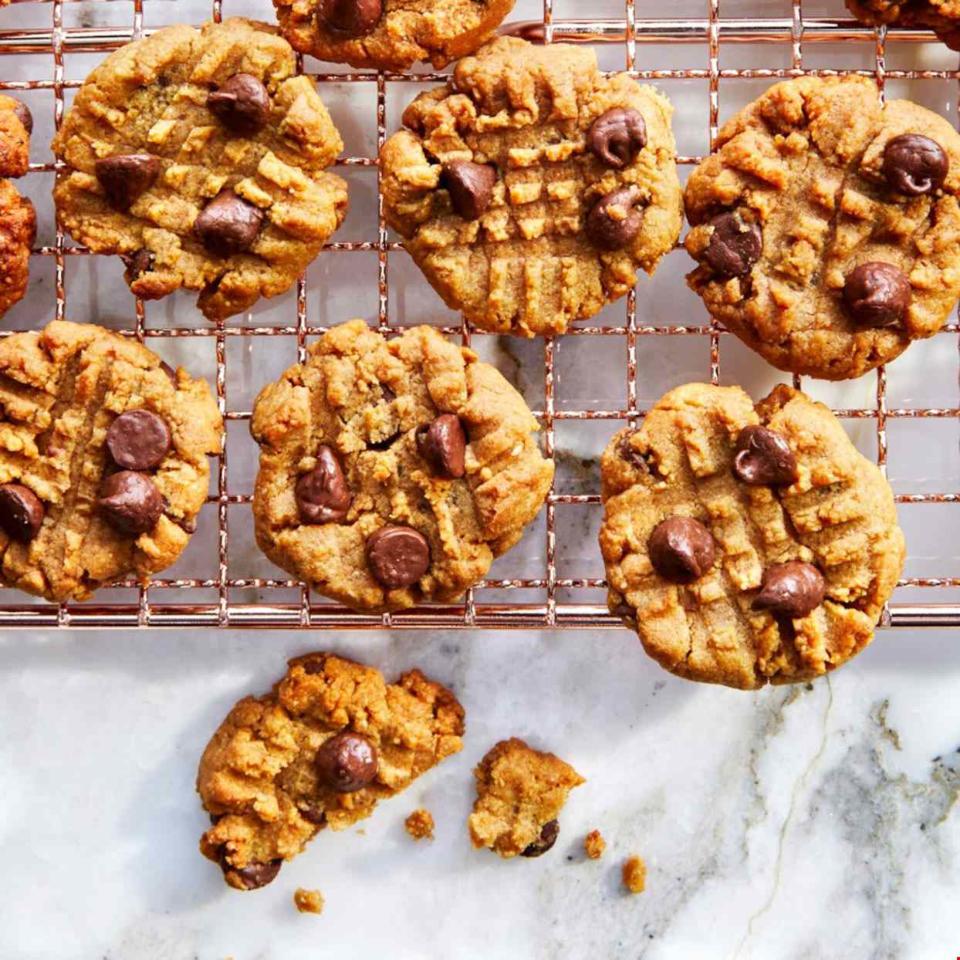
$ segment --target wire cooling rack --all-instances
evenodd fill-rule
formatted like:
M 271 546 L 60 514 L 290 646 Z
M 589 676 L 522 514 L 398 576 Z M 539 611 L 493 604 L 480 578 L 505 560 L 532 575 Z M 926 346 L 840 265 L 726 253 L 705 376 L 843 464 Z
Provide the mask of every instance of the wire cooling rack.
M 706 363 L 696 376 L 724 383 L 721 357 L 737 345 L 699 306 L 677 324 L 648 313 L 645 278 L 627 298 L 561 338 L 543 338 L 525 352 L 524 376 L 542 380 L 532 404 L 542 425 L 545 454 L 556 459 L 559 474 L 542 515 L 520 544 L 456 605 L 431 605 L 382 617 L 357 614 L 322 599 L 278 570 L 273 576 L 246 574 L 234 548 L 241 537 L 249 548 L 251 470 L 240 467 L 230 437 L 250 419 L 249 403 L 235 405 L 233 345 L 294 343 L 282 366 L 304 357 L 308 342 L 327 329 L 311 306 L 309 271 L 277 312 L 209 325 L 192 306 L 181 306 L 170 323 L 153 324 L 146 304 L 137 300 L 119 329 L 162 353 L 165 346 L 186 347 L 185 367 L 196 345 L 213 343 L 217 400 L 229 430 L 215 468 L 206 515 L 187 552 L 214 558 L 209 575 L 180 575 L 181 564 L 145 585 L 127 581 L 101 591 L 91 603 L 55 605 L 0 589 L 0 627 L 274 627 L 285 628 L 440 627 L 533 628 L 618 626 L 603 601 L 605 587 L 595 536 L 600 507 L 596 463 L 605 439 L 625 423 L 638 424 L 645 411 L 645 373 L 650 356 L 672 349 L 701 353 Z M 756 81 L 744 103 L 776 79 L 805 74 L 863 73 L 875 77 L 883 94 L 893 81 L 932 81 L 955 108 L 960 70 L 899 67 L 889 59 L 890 43 L 911 51 L 919 44 L 944 52 L 929 33 L 866 29 L 844 15 L 840 1 L 819 0 L 677 0 L 675 19 L 663 18 L 653 0 L 565 0 L 543 0 L 537 19 L 512 21 L 503 30 L 539 42 L 596 43 L 604 69 L 626 69 L 639 79 L 660 84 L 693 83 L 705 94 L 706 111 L 695 120 L 706 133 L 702 150 L 680 154 L 681 170 L 688 170 L 715 142 L 729 81 Z M 71 16 L 71 10 L 121 6 L 119 0 L 15 2 L 0 14 L 0 89 L 52 93 L 54 127 L 59 126 L 70 97 L 83 80 L 64 71 L 67 57 L 89 55 L 87 69 L 107 52 L 156 28 L 145 20 L 144 7 L 159 8 L 164 0 L 127 0 L 133 16 L 124 22 Z M 823 397 L 841 417 L 857 426 L 860 439 L 884 470 L 891 466 L 887 431 L 895 424 L 919 421 L 960 424 L 956 371 L 941 405 L 890 402 L 886 371 L 873 373 L 868 403 L 843 404 L 843 391 Z M 562 395 L 558 350 L 578 352 L 599 341 L 622 343 L 623 403 L 573 402 Z M 960 576 L 917 575 L 904 578 L 883 617 L 884 626 L 960 626 Z M 420 71 L 409 74 L 350 72 L 312 60 L 299 66 L 318 81 L 325 99 L 328 85 L 374 91 L 377 149 L 388 135 L 388 90 L 400 88 L 401 106 L 418 91 L 404 86 L 438 82 L 444 75 Z M 320 260 L 362 252 L 376 257 L 376 312 L 368 318 L 386 333 L 405 325 L 404 311 L 391 302 L 390 275 L 403 247 L 388 234 L 379 204 L 375 204 L 376 240 L 330 242 Z M 103 322 L 99 315 L 83 316 L 67 295 L 68 262 L 90 256 L 50 221 L 52 242 L 36 246 L 31 275 L 52 263 L 52 314 L 8 314 L 14 329 L 34 328 L 52 317 Z M 957 511 L 941 509 L 958 501 L 960 493 L 902 490 L 895 484 L 899 507 L 937 509 L 933 541 L 920 572 L 939 573 L 956 560 Z M 245 0 L 213 0 L 212 8 L 172 3 L 181 19 L 249 15 L 270 19 L 265 9 L 247 10 Z M 557 438 L 567 427 L 598 426 L 588 453 L 569 454 Z M 566 513 L 581 507 L 594 513 L 577 550 L 564 552 L 563 537 L 575 526 Z M 480 342 L 494 339 L 447 314 L 443 330 L 484 353 Z M 58 165 L 48 153 L 21 184 L 45 173 L 44 194 L 33 196 L 41 218 Z M 956 323 L 936 336 L 938 362 L 957 365 Z M 340 158 L 339 167 L 377 168 L 376 151 Z M 584 486 L 570 493 L 561 471 L 572 462 L 581 464 Z M 580 575 L 581 561 L 588 553 L 596 576 Z M 511 570 L 509 557 L 523 557 L 519 570 Z M 604 19 L 570 19 L 589 11 Z M 813 381 L 802 386 L 820 398 Z M 948 444 L 957 447 L 956 432 L 950 430 Z M 681 249 L 666 259 L 686 258 Z

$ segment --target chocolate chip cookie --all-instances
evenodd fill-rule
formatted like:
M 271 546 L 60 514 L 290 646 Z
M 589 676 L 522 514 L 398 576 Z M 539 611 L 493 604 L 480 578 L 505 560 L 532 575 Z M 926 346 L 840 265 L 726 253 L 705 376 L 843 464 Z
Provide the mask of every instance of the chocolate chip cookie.
M 497 370 L 427 326 L 410 329 L 389 342 L 358 319 L 331 329 L 311 348 L 306 363 L 294 366 L 260 393 L 253 409 L 252 434 L 262 448 L 253 504 L 257 543 L 273 561 L 322 593 L 360 611 L 397 610 L 430 600 L 450 602 L 485 575 L 494 558 L 513 545 L 542 506 L 553 476 L 553 463 L 542 457 L 535 439 L 537 424 L 518 393 Z
M 923 27 L 933 30 L 949 48 L 960 51 L 960 3 L 955 0 L 846 0 L 848 9 L 859 19 L 868 24 L 913 27 Z
M 790 387 L 780 385 L 756 406 L 740 388 L 692 384 L 669 391 L 651 410 L 638 431 L 622 430 L 613 437 L 601 460 L 602 498 L 606 507 L 599 539 L 609 581 L 609 608 L 637 631 L 646 651 L 665 668 L 685 678 L 746 689 L 807 680 L 835 669 L 866 646 L 902 569 L 905 551 L 891 490 L 877 467 L 858 453 L 831 411 Z
M 592 49 L 567 45 L 535 46 L 519 39 L 503 37 L 458 63 L 450 84 L 420 95 L 402 115 L 405 128 L 387 140 L 381 154 L 384 216 L 445 303 L 482 329 L 526 335 L 563 332 L 571 322 L 591 316 L 634 287 L 638 267 L 652 273 L 663 254 L 674 246 L 681 226 L 681 206 L 669 102 L 652 88 L 638 84 L 626 74 L 602 75 Z
M 378 802 L 401 792 L 419 776 L 462 748 L 465 712 L 450 691 L 414 670 L 404 673 L 396 684 L 387 684 L 378 670 L 324 652 L 291 659 L 287 673 L 266 696 L 244 698 L 233 708 L 207 745 L 199 766 L 197 789 L 213 823 L 200 840 L 201 853 L 221 866 L 227 884 L 244 891 L 262 887 L 275 878 L 284 861 L 295 857 L 322 828 L 341 830 L 371 815 Z
M 220 452 L 222 421 L 207 384 L 172 369 L 140 344 L 93 325 L 54 321 L 39 332 L 15 333 L 0 342 L 0 581 L 55 601 L 87 598 L 102 584 L 129 573 L 143 580 L 174 562 L 186 545 L 208 490 L 208 456 Z
M 281 31 L 296 50 L 323 60 L 345 62 L 360 68 L 370 67 L 385 70 L 404 70 L 416 62 L 429 60 L 437 68 L 474 51 L 489 38 L 513 7 L 515 0 L 274 0 Z
M 25 295 L 28 281 L 29 256 L 36 236 L 36 220 L 34 208 L 29 200 L 21 196 L 9 180 L 0 179 L 0 316 Z M 29 165 L 29 140 L 33 125 L 31 113 L 23 103 L 11 97 L 0 95 L 0 178 L 19 177 L 26 173 Z
M 295 55 L 290 46 L 267 25 L 237 18 L 196 28 L 174 25 L 118 49 L 93 71 L 79 91 L 52 146 L 65 165 L 54 192 L 60 224 L 96 253 L 119 253 L 127 265 L 125 278 L 133 293 L 146 299 L 158 299 L 180 288 L 200 291 L 197 305 L 210 320 L 220 320 L 250 308 L 260 298 L 282 294 L 312 260 L 344 218 L 347 202 L 346 183 L 326 170 L 342 150 L 342 141 L 310 78 L 295 75 Z
M 540 857 L 554 846 L 560 831 L 558 817 L 570 791 L 585 781 L 571 766 L 553 754 L 535 750 L 517 737 L 496 744 L 483 758 L 474 771 L 477 796 L 468 824 L 473 847 L 492 849 L 505 859 L 519 855 L 528 858 Z
M 960 136 L 945 119 L 905 100 L 880 102 L 875 83 L 861 76 L 805 77 L 777 84 L 721 128 L 717 152 L 694 169 L 684 192 L 691 228 L 684 242 L 700 266 L 687 278 L 712 315 L 779 369 L 830 379 L 853 378 L 898 356 L 913 340 L 934 335 L 946 322 L 960 294 Z

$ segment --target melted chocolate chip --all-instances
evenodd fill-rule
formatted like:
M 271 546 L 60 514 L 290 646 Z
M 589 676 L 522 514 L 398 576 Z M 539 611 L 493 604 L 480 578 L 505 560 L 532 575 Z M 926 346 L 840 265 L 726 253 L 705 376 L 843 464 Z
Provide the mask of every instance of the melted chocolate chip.
M 264 887 L 274 880 L 280 871 L 283 862 L 280 858 L 269 862 L 252 862 L 240 869 L 227 866 L 224 869 L 229 871 L 238 879 L 245 890 L 252 890 Z
M 843 290 L 843 301 L 852 320 L 862 327 L 884 327 L 896 324 L 902 320 L 911 300 L 911 289 L 909 280 L 903 272 L 891 264 L 875 261 L 859 265 L 847 276 Z
M 296 485 L 295 494 L 301 521 L 309 524 L 338 523 L 344 520 L 352 502 L 352 497 L 336 453 L 330 446 L 321 445 L 316 452 L 317 466 L 308 473 L 300 477 Z
M 110 524 L 120 532 L 129 535 L 138 535 L 153 528 L 164 509 L 163 498 L 153 481 L 142 473 L 124 470 L 113 474 L 106 478 L 101 487 L 97 506 Z
M 165 420 L 155 413 L 145 409 L 135 409 L 123 413 L 114 420 L 106 434 L 106 445 L 112 458 L 117 465 L 126 470 L 144 471 L 154 468 L 160 464 L 172 446 L 171 432 Z
M 248 73 L 237 73 L 232 76 L 217 90 L 209 94 L 207 100 L 207 107 L 221 123 L 231 131 L 246 137 L 252 136 L 265 126 L 270 116 L 270 98 L 265 86 L 258 78 Z
M 161 170 L 161 162 L 158 157 L 148 154 L 119 155 L 98 159 L 95 164 L 95 174 L 110 205 L 119 210 L 126 211 L 157 179 Z
M 33 491 L 23 485 L 15 483 L 0 484 L 0 526 L 10 538 L 21 543 L 27 543 L 33 540 L 40 531 L 45 512 L 43 504 Z
M 529 858 L 535 858 L 541 856 L 552 848 L 556 842 L 559 834 L 559 822 L 555 819 L 545 823 L 541 829 L 539 837 L 525 848 L 520 855 Z
M 622 437 L 617 448 L 620 458 L 634 468 L 652 476 L 660 476 L 659 472 L 651 457 L 650 452 L 637 449 L 631 442 L 631 438 L 640 431 L 635 431 Z
M 356 37 L 370 33 L 377 25 L 381 18 L 383 10 L 382 0 L 320 0 L 318 8 L 318 17 L 323 25 L 332 32 L 344 34 L 349 37 Z
M 178 385 L 178 382 L 176 370 L 170 365 L 164 361 L 160 361 L 160 368 L 168 378 L 173 387 L 176 389 Z
M 28 107 L 21 100 L 15 100 L 13 111 L 18 118 L 28 134 L 32 134 L 34 125 L 32 114 Z
M 754 609 L 768 610 L 772 613 L 794 619 L 805 617 L 823 602 L 825 591 L 825 581 L 817 566 L 796 560 L 769 566 L 764 572 L 760 590 L 753 602 Z
M 138 279 L 141 275 L 152 270 L 155 262 L 155 255 L 146 249 L 142 249 L 131 255 L 126 255 L 122 257 L 126 267 L 125 275 L 128 283 L 131 283 Z
M 423 458 L 429 462 L 435 472 L 447 478 L 462 478 L 465 473 L 465 457 L 466 439 L 461 420 L 454 414 L 441 414 L 430 425 L 423 425 L 418 428 L 415 435 L 418 451 Z
M 494 167 L 469 161 L 458 160 L 445 163 L 441 177 L 441 185 L 449 192 L 451 204 L 455 212 L 465 220 L 478 220 L 490 206 L 497 177 L 497 173 Z
M 642 115 L 636 109 L 612 108 L 599 116 L 591 125 L 587 134 L 587 141 L 590 149 L 606 166 L 616 169 L 621 169 L 628 164 L 639 151 L 646 145 L 647 137 L 645 122 Z
M 585 232 L 593 244 L 601 249 L 610 251 L 621 249 L 629 244 L 639 232 L 643 221 L 643 213 L 637 206 L 640 201 L 640 190 L 634 186 L 628 186 L 609 193 L 596 202 L 587 215 L 585 223 Z
M 882 168 L 883 175 L 892 188 L 899 192 L 912 196 L 924 195 L 940 188 L 945 180 L 949 169 L 949 160 L 945 151 L 936 141 L 920 134 L 904 134 L 891 139 L 885 147 Z
M 205 248 L 218 256 L 229 256 L 249 249 L 256 240 L 263 218 L 263 211 L 244 200 L 231 189 L 224 189 L 203 209 L 194 222 L 194 233 Z
M 315 764 L 318 775 L 322 784 L 335 792 L 342 793 L 354 792 L 367 786 L 375 779 L 378 769 L 378 753 L 372 742 L 365 737 L 352 732 L 342 732 L 324 741 L 316 755 Z
M 311 823 L 321 826 L 326 825 L 326 809 L 323 804 L 307 800 L 303 800 L 298 805 L 298 809 L 302 817 Z
M 779 434 L 763 426 L 753 425 L 743 428 L 738 436 L 732 470 L 738 479 L 749 485 L 784 485 L 794 483 L 798 476 L 796 459 L 785 439 Z
M 381 528 L 368 537 L 366 543 L 366 557 L 373 576 L 380 584 L 389 589 L 403 588 L 416 583 L 430 567 L 430 550 L 428 542 L 422 534 L 410 527 L 393 525 Z
M 655 570 L 668 581 L 680 584 L 690 583 L 702 577 L 713 565 L 716 551 L 715 541 L 707 528 L 697 520 L 687 517 L 675 516 L 666 519 L 655 527 L 649 539 L 648 548 L 650 560 Z
M 762 234 L 759 225 L 755 223 L 743 223 L 732 213 L 724 213 L 715 217 L 710 221 L 713 231 L 708 245 L 703 255 L 704 259 L 719 277 L 728 279 L 747 275 L 760 256 L 762 249 Z

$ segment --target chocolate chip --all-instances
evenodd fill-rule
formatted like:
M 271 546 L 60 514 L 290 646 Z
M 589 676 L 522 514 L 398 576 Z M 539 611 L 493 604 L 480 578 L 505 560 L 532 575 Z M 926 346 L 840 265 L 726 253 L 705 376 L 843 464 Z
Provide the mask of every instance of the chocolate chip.
M 497 177 L 496 169 L 492 166 L 461 160 L 445 163 L 440 183 L 449 193 L 452 207 L 457 214 L 465 220 L 478 220 L 490 206 Z
M 407 526 L 392 525 L 381 528 L 368 537 L 366 543 L 366 555 L 373 577 L 387 589 L 407 587 L 417 582 L 430 566 L 430 550 L 428 542 L 422 534 Z
M 631 242 L 640 230 L 643 220 L 643 212 L 636 207 L 640 200 L 640 190 L 634 186 L 628 186 L 609 193 L 596 202 L 587 215 L 585 223 L 585 231 L 589 239 L 599 248 L 610 251 L 621 249 Z
M 382 0 L 320 0 L 318 11 L 319 20 L 330 30 L 351 37 L 361 36 L 370 33 L 381 19 L 383 7 Z
M 248 73 L 236 73 L 215 91 L 208 94 L 207 107 L 221 123 L 231 131 L 244 136 L 251 136 L 264 127 L 269 119 L 271 105 L 268 93 L 263 83 L 256 77 Z
M 616 169 L 621 169 L 628 164 L 639 151 L 646 145 L 647 137 L 645 122 L 642 115 L 636 109 L 612 108 L 600 115 L 591 125 L 587 134 L 588 147 L 606 166 Z
M 159 465 L 171 448 L 172 440 L 170 429 L 165 420 L 155 413 L 145 409 L 134 409 L 123 413 L 114 420 L 106 434 L 106 445 L 115 463 L 124 469 L 139 471 L 149 470 Z
M 110 205 L 119 210 L 126 211 L 157 179 L 161 170 L 161 162 L 159 158 L 149 154 L 112 155 L 95 161 L 95 174 Z
M 541 856 L 553 847 L 559 835 L 559 823 L 555 818 L 543 825 L 539 837 L 525 848 L 520 855 L 529 858 L 535 858 Z
M 702 577 L 713 565 L 716 551 L 715 541 L 706 527 L 698 521 L 690 517 L 674 516 L 663 521 L 653 530 L 648 543 L 650 561 L 657 572 L 671 582 L 683 584 L 690 583 Z
M 447 478 L 462 478 L 465 473 L 465 455 L 466 439 L 461 420 L 453 414 L 441 414 L 431 424 L 419 426 L 415 434 L 417 449 L 421 456 L 430 463 L 435 472 Z
M 783 485 L 795 482 L 798 476 L 796 459 L 784 437 L 764 426 L 753 425 L 743 428 L 738 436 L 733 464 L 733 472 L 738 479 L 749 485 Z
M 300 477 L 296 484 L 295 495 L 301 521 L 308 524 L 339 523 L 346 517 L 352 501 L 352 497 L 335 451 L 329 446 L 321 444 L 316 453 L 317 466 L 308 473 Z
M 842 296 L 848 312 L 854 322 L 862 327 L 887 327 L 901 321 L 911 301 L 911 289 L 909 279 L 899 268 L 887 263 L 874 261 L 859 265 L 846 278 Z
M 713 231 L 708 245 L 703 255 L 705 260 L 718 276 L 727 279 L 747 275 L 760 256 L 762 249 L 762 233 L 758 224 L 741 222 L 734 213 L 724 213 L 715 217 L 710 221 Z
M 278 874 L 283 862 L 281 858 L 273 861 L 263 862 L 252 862 L 241 868 L 224 867 L 238 879 L 245 890 L 252 890 L 264 887 L 274 880 Z
M 309 822 L 319 826 L 325 825 L 326 821 L 326 809 L 324 805 L 306 800 L 298 803 L 298 809 L 302 817 Z
M 946 178 L 949 167 L 949 160 L 944 150 L 936 141 L 920 134 L 903 134 L 892 139 L 886 144 L 882 165 L 882 172 L 888 183 L 897 191 L 912 196 L 917 196 L 929 193 L 941 187 Z
M 402 436 L 399 430 L 379 440 L 373 441 L 368 441 L 367 446 L 369 450 L 374 450 L 380 452 L 388 450 Z
M 142 473 L 125 470 L 113 474 L 106 478 L 101 487 L 97 506 L 112 526 L 122 533 L 130 535 L 138 535 L 153 528 L 164 509 L 163 498 L 153 481 Z
M 33 491 L 23 485 L 15 483 L 0 484 L 0 526 L 10 538 L 22 543 L 27 543 L 33 540 L 40 530 L 45 512 L 43 504 Z
M 160 361 L 160 369 L 163 371 L 170 381 L 174 388 L 177 388 L 178 384 L 178 380 L 176 370 L 170 365 L 164 361 Z
M 124 255 L 123 260 L 126 266 L 125 275 L 128 283 L 132 283 L 144 273 L 149 272 L 153 268 L 155 261 L 155 255 L 146 249 L 142 249 L 131 255 Z
M 764 572 L 760 590 L 753 602 L 753 608 L 765 610 L 794 619 L 805 617 L 823 602 L 825 591 L 825 581 L 817 567 L 809 563 L 798 561 L 791 561 L 769 566 Z
M 632 467 L 646 474 L 654 476 L 660 476 L 659 472 L 651 460 L 650 452 L 637 449 L 630 441 L 639 431 L 634 431 L 623 436 L 619 442 L 617 448 L 619 456 Z
M 256 240 L 263 218 L 263 212 L 257 207 L 245 201 L 232 190 L 228 188 L 222 190 L 199 214 L 194 223 L 194 233 L 205 248 L 218 256 L 227 256 L 247 250 Z
M 28 107 L 22 101 L 14 99 L 14 104 L 13 111 L 28 134 L 32 134 L 34 125 L 32 114 Z
M 324 741 L 316 755 L 315 762 L 316 770 L 323 785 L 339 793 L 348 793 L 357 791 L 369 785 L 376 778 L 378 767 L 378 756 L 376 748 L 366 737 L 352 732 L 342 732 Z

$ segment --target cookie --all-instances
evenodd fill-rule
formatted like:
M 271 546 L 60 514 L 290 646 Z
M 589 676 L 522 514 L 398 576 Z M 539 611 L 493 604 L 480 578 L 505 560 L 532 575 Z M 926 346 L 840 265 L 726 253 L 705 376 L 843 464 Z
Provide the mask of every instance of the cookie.
M 429 61 L 438 69 L 474 51 L 489 38 L 513 7 L 515 0 L 273 0 L 282 33 L 297 50 L 323 60 L 349 63 L 356 67 L 400 71 L 419 61 Z
M 191 379 L 183 369 L 175 372 L 141 344 L 93 325 L 54 321 L 39 332 L 14 333 L 0 342 L 0 581 L 54 601 L 87 598 L 104 583 L 129 574 L 143 580 L 173 563 L 187 544 L 208 491 L 209 471 L 207 456 L 220 452 L 222 421 L 206 382 Z
M 21 196 L 15 187 L 7 179 L 0 179 L 0 316 L 23 297 L 27 289 L 30 252 L 36 237 L 36 220 L 34 208 L 29 200 Z M 29 140 L 33 125 L 32 117 L 27 107 L 20 101 L 0 94 L 0 178 L 19 177 L 26 173 L 29 165 Z
M 199 766 L 197 789 L 213 823 L 200 840 L 201 853 L 221 866 L 227 884 L 243 891 L 262 887 L 275 878 L 283 862 L 296 856 L 321 829 L 342 830 L 369 816 L 380 801 L 397 794 L 438 763 L 461 749 L 465 713 L 451 692 L 414 669 L 402 675 L 396 684 L 387 684 L 378 670 L 324 652 L 292 659 L 286 674 L 266 696 L 244 698 L 233 708 L 207 745 Z
M 776 84 L 722 127 L 715 152 L 692 172 L 685 191 L 686 211 L 692 227 L 685 240 L 687 250 L 701 264 L 687 279 L 714 317 L 779 369 L 827 379 L 854 378 L 898 356 L 913 340 L 932 336 L 945 324 L 960 294 L 960 136 L 946 120 L 906 100 L 880 102 L 875 83 L 861 76 L 800 78 Z
M 865 647 L 901 572 L 905 551 L 891 490 L 876 465 L 859 454 L 830 410 L 783 384 L 755 406 L 741 388 L 691 384 L 670 391 L 652 408 L 638 431 L 622 430 L 614 436 L 600 460 L 604 514 L 599 540 L 609 583 L 609 608 L 637 631 L 646 651 L 668 670 L 685 678 L 746 689 L 808 680 L 835 669 Z
M 309 351 L 307 362 L 289 368 L 280 380 L 263 389 L 255 402 L 251 430 L 262 451 L 252 504 L 257 542 L 270 559 L 323 594 L 360 611 L 398 610 L 426 601 L 452 602 L 486 574 L 494 558 L 516 543 L 543 503 L 553 477 L 553 462 L 543 459 L 534 436 L 539 427 L 521 397 L 497 370 L 428 327 L 412 328 L 389 342 L 358 319 L 330 329 Z
M 947 46 L 954 50 L 960 50 L 960 4 L 955 0 L 846 0 L 848 9 L 859 19 L 867 24 L 912 27 L 924 27 L 934 31 Z
M 591 49 L 567 45 L 536 46 L 519 39 L 502 37 L 458 63 L 450 83 L 418 96 L 402 115 L 405 128 L 388 139 L 381 152 L 382 192 L 386 221 L 403 237 L 404 245 L 446 304 L 482 329 L 525 336 L 563 332 L 573 321 L 590 317 L 634 287 L 638 267 L 652 273 L 661 257 L 675 245 L 681 225 L 681 199 L 669 102 L 651 87 L 639 85 L 625 73 L 603 76 Z
M 29 165 L 29 142 L 33 127 L 32 115 L 24 103 L 12 97 L 0 95 L 0 177 L 9 178 L 19 178 L 27 172 Z
M 553 754 L 535 750 L 516 737 L 498 743 L 487 752 L 474 771 L 477 795 L 468 823 L 472 843 L 475 848 L 489 848 L 505 859 L 519 855 L 530 858 L 541 856 L 552 848 L 559 835 L 558 817 L 570 791 L 586 781 L 568 764 Z
M 54 191 L 59 221 L 74 237 L 96 253 L 120 254 L 127 266 L 125 278 L 132 292 L 143 299 L 158 299 L 180 288 L 199 291 L 198 306 L 207 318 L 218 321 L 248 309 L 260 298 L 278 296 L 290 287 L 341 223 L 347 206 L 346 183 L 326 170 L 342 150 L 342 141 L 310 78 L 296 75 L 295 53 L 269 26 L 235 17 L 197 29 L 184 25 L 170 26 L 112 52 L 86 79 L 53 142 L 53 150 L 65 166 Z

